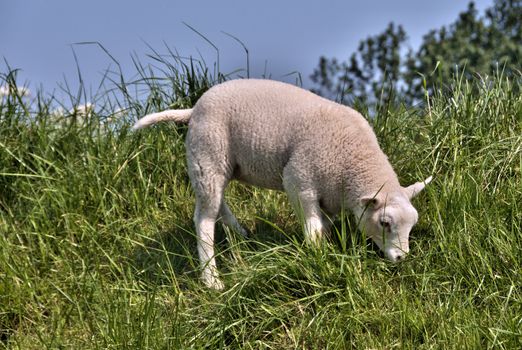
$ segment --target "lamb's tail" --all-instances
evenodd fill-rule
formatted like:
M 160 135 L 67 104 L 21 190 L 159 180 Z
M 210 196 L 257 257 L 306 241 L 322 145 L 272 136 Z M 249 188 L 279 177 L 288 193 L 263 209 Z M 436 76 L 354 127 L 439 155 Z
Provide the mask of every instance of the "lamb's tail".
M 190 118 L 192 113 L 192 109 L 183 109 L 179 110 L 168 110 L 161 112 L 150 114 L 143 117 L 137 121 L 134 125 L 132 129 L 135 130 L 141 129 L 160 122 L 167 121 L 172 121 L 180 123 L 187 123 Z

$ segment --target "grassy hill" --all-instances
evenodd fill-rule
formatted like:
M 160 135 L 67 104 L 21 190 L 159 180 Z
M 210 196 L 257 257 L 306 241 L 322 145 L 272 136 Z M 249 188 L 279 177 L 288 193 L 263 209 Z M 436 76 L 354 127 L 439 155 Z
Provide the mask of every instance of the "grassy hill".
M 207 71 L 181 64 L 166 81 L 142 79 L 139 85 L 115 83 L 115 88 L 97 96 L 96 106 L 78 108 L 80 101 L 87 102 L 85 90 L 70 95 L 71 110 L 55 106 L 66 103 L 40 93 L 31 100 L 16 93 L 0 99 L 0 348 L 27 349 L 176 349 L 193 348 L 298 349 L 522 349 L 522 79 L 497 76 L 468 82 L 456 79 L 440 90 L 421 108 L 380 106 L 371 122 L 403 185 L 434 175 L 436 180 L 414 201 L 421 217 L 411 234 L 411 255 L 398 265 L 389 262 L 355 230 L 354 219 L 348 215 L 337 219 L 331 237 L 318 248 L 305 245 L 300 224 L 281 193 L 233 184 L 227 192 L 231 208 L 253 235 L 249 241 L 219 226 L 218 264 L 227 288 L 222 293 L 207 289 L 200 283 L 192 219 L 194 199 L 187 176 L 184 154 L 184 127 L 164 125 L 131 134 L 129 127 L 136 117 L 159 109 L 191 106 L 212 83 Z M 16 92 L 16 71 L 0 77 L 0 85 L 8 85 Z M 139 99 L 143 88 L 147 99 Z

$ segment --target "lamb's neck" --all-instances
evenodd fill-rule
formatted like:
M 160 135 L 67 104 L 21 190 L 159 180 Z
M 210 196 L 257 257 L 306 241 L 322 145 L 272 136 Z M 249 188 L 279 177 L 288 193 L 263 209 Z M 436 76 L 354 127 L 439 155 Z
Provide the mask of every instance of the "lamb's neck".
M 348 178 L 354 179 L 348 185 L 347 191 L 350 195 L 349 201 L 356 202 L 365 196 L 372 196 L 378 193 L 385 194 L 400 191 L 401 186 L 400 185 L 397 176 L 387 158 L 384 154 L 364 160 L 366 162 L 354 162 L 349 169 L 350 174 L 347 174 Z

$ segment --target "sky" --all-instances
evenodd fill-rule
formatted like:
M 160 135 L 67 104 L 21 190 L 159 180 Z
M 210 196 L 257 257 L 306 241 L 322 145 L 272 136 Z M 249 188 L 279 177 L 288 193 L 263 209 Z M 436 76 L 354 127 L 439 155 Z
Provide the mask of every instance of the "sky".
M 229 33 L 240 39 L 250 51 L 250 77 L 260 77 L 266 72 L 273 80 L 295 80 L 294 72 L 300 72 L 305 87 L 312 86 L 309 77 L 322 55 L 346 60 L 355 50 L 360 40 L 383 31 L 390 21 L 403 25 L 409 37 L 409 46 L 417 48 L 428 31 L 452 23 L 468 4 L 466 0 L 323 0 L 319 1 L 269 0 L 258 1 L 238 0 L 199 1 L 195 0 L 150 0 L 146 1 L 122 0 L 0 0 L 0 73 L 6 73 L 6 61 L 11 68 L 20 69 L 19 83 L 28 84 L 31 90 L 42 88 L 48 92 L 66 79 L 73 86 L 78 83 L 74 53 L 78 61 L 86 86 L 97 87 L 105 70 L 111 65 L 111 60 L 97 45 L 77 45 L 82 42 L 100 42 L 120 64 L 127 79 L 134 74 L 132 59 L 133 55 L 146 64 L 151 62 L 146 55 L 151 53 L 150 47 L 163 54 L 167 53 L 166 45 L 183 56 L 203 57 L 208 65 L 213 65 L 217 56 L 215 49 L 183 23 L 189 24 L 219 48 L 220 71 L 227 73 L 246 68 L 246 56 L 242 46 L 222 32 Z M 481 12 L 492 4 L 493 0 L 475 0 L 476 7 Z

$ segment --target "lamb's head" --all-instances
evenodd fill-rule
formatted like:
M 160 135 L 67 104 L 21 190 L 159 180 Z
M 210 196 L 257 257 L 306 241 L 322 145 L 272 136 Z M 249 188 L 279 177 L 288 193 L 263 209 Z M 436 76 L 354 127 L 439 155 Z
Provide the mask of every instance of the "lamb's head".
M 360 226 L 384 253 L 387 258 L 392 261 L 402 260 L 409 251 L 409 234 L 412 228 L 418 220 L 418 214 L 416 210 L 409 201 L 416 195 L 433 179 L 430 177 L 424 181 L 416 183 L 399 191 L 386 193 L 382 192 L 361 198 L 360 203 L 362 212 Z

